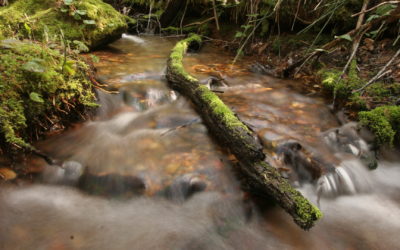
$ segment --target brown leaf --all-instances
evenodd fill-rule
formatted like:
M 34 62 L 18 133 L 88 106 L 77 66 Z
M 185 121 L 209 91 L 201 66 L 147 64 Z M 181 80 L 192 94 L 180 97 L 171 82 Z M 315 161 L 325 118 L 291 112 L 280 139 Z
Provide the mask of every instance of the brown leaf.
M 1 178 L 8 181 L 8 180 L 12 180 L 16 178 L 17 176 L 17 174 L 12 170 L 8 168 L 0 168 L 0 178 Z

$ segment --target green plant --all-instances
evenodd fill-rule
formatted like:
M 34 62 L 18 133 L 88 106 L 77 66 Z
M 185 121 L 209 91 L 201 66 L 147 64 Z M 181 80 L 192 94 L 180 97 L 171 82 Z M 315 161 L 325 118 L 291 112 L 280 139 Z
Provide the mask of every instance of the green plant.
M 62 5 L 60 7 L 60 11 L 63 13 L 68 13 L 68 15 L 72 17 L 76 20 L 82 20 L 83 24 L 90 25 L 94 25 L 96 24 L 95 20 L 89 19 L 87 16 L 87 11 L 84 9 L 79 9 L 80 7 L 79 2 L 78 2 L 75 0 L 63 0 L 62 3 Z
M 8 145 L 25 148 L 31 148 L 29 143 L 31 139 L 26 131 L 29 126 L 29 131 L 41 131 L 45 123 L 56 124 L 63 124 L 63 117 L 76 115 L 79 106 L 91 107 L 96 105 L 94 102 L 95 98 L 91 88 L 91 84 L 87 77 L 88 66 L 74 54 L 62 54 L 57 50 L 50 49 L 38 43 L 31 42 L 23 42 L 16 40 L 5 40 L 0 43 L 0 135 Z
M 359 119 L 362 125 L 367 127 L 375 134 L 377 143 L 380 145 L 385 144 L 393 145 L 396 140 L 399 141 L 400 133 L 400 106 L 382 106 L 369 111 L 365 111 L 359 112 Z

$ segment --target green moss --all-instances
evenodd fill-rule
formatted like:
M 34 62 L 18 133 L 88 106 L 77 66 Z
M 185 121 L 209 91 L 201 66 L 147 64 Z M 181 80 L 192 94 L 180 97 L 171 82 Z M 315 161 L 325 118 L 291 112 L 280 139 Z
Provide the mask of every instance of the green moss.
M 381 145 L 386 144 L 393 145 L 395 140 L 399 141 L 400 133 L 400 106 L 382 106 L 369 111 L 359 112 L 359 119 L 361 124 L 369 128 L 376 136 L 377 143 Z
M 336 93 L 337 98 L 338 97 L 348 97 L 350 93 L 351 89 L 347 84 L 347 82 L 343 79 L 339 79 L 341 74 L 341 72 L 337 70 L 323 70 L 319 72 L 319 74 L 322 79 L 322 85 L 325 90 L 331 93 Z
M 348 75 L 342 78 L 341 77 L 342 71 L 332 69 L 328 70 L 324 69 L 318 72 L 322 79 L 322 85 L 326 91 L 333 93 L 331 94 L 336 93 L 336 97 L 344 98 L 346 99 L 352 96 L 352 90 L 356 89 L 362 86 L 363 81 L 359 77 L 357 71 L 357 64 L 355 60 L 353 60 L 350 65 Z
M 294 202 L 295 206 L 296 216 L 294 216 L 295 222 L 299 225 L 304 229 L 308 229 L 312 227 L 316 221 L 323 217 L 322 213 L 316 206 L 311 203 L 298 191 L 291 186 L 287 180 L 281 178 L 281 180 L 279 183 L 279 192 L 285 192 Z M 274 168 L 271 172 L 271 167 L 268 167 L 267 163 L 263 162 L 258 163 L 265 168 L 273 178 L 271 180 L 265 173 L 264 177 L 266 182 L 270 183 L 277 179 L 281 177 L 279 173 Z
M 214 113 L 218 115 L 224 122 L 229 128 L 238 127 L 245 130 L 250 132 L 248 129 L 235 115 L 220 99 L 216 94 L 211 91 L 204 85 L 200 85 L 196 91 L 199 91 L 201 96 L 205 102 L 209 103 Z M 192 35 L 187 38 L 177 43 L 173 49 L 170 55 L 170 60 L 171 70 L 173 70 L 174 74 L 179 75 L 185 78 L 188 82 L 198 83 L 197 79 L 192 76 L 186 72 L 183 66 L 183 57 L 189 45 L 193 42 L 201 43 L 201 37 L 197 35 Z
M 311 225 L 313 225 L 315 220 L 316 221 L 322 218 L 323 216 L 322 212 L 314 205 L 312 204 L 306 199 L 297 191 L 296 192 L 298 193 L 293 193 L 293 198 L 296 203 L 296 210 L 299 217 L 298 219 L 301 223 L 306 225 L 311 223 Z
M 81 19 L 93 20 L 95 24 L 84 24 L 82 20 L 77 20 L 68 13 L 61 12 L 61 4 L 55 0 L 46 0 L 42 1 L 36 0 L 17 0 L 7 7 L 0 9 L 0 22 L 6 26 L 10 26 L 13 30 L 18 31 L 16 35 L 20 37 L 29 38 L 40 40 L 48 38 L 57 40 L 62 30 L 66 39 L 71 41 L 76 40 L 83 41 L 87 46 L 92 48 L 100 45 L 112 38 L 119 36 L 127 27 L 127 23 L 125 17 L 116 11 L 111 5 L 107 4 L 100 0 L 93 0 L 77 1 L 75 8 L 87 12 Z
M 172 50 L 170 56 L 169 60 L 170 60 L 171 69 L 175 74 L 183 76 L 187 81 L 192 82 L 197 82 L 196 78 L 193 77 L 184 70 L 183 63 L 183 57 L 187 50 L 189 45 L 193 42 L 201 43 L 201 37 L 197 35 L 192 35 L 187 38 L 178 42 Z
M 78 59 L 67 56 L 64 64 L 64 55 L 60 54 L 57 50 L 51 50 L 39 44 L 28 42 L 22 42 L 15 40 L 5 40 L 0 43 L 0 136 L 4 138 L 7 143 L 20 147 L 29 147 L 28 142 L 30 139 L 26 130 L 29 125 L 30 131 L 34 131 L 39 128 L 38 123 L 43 127 L 50 118 L 54 124 L 61 121 L 57 118 L 65 117 L 72 107 L 76 109 L 79 105 L 92 106 L 96 105 L 94 102 L 95 98 L 91 88 L 91 84 L 87 77 L 87 65 Z
M 176 35 L 181 33 L 181 29 L 179 27 L 169 26 L 165 28 L 162 28 L 162 32 L 165 34 L 174 34 Z M 182 29 L 182 33 L 185 34 L 196 32 L 198 32 L 197 31 L 199 27 L 195 26 L 188 26 L 190 27 L 185 27 Z
M 391 83 L 376 82 L 367 87 L 365 91 L 365 95 L 369 97 L 374 103 L 388 103 L 386 104 L 394 103 L 400 95 L 400 84 L 398 83 Z
M 212 109 L 214 114 L 218 115 L 223 121 L 225 125 L 229 128 L 240 128 L 250 133 L 249 129 L 241 122 L 231 110 L 230 108 L 226 106 L 216 94 L 211 91 L 204 85 L 200 85 L 198 88 L 198 92 L 199 91 L 201 96 L 205 102 L 209 103 L 211 108 Z
M 349 98 L 349 106 L 350 106 L 358 110 L 367 110 L 367 104 L 366 100 L 362 97 L 360 93 L 356 92 L 358 93 L 353 93 Z

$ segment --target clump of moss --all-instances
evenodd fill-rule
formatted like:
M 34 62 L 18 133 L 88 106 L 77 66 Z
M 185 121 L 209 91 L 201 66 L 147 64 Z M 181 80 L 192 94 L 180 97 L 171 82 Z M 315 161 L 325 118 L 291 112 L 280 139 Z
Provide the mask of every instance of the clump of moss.
M 8 6 L 0 9 L 0 20 L 4 26 L 10 26 L 14 31 L 18 31 L 16 36 L 26 38 L 31 38 L 36 40 L 53 39 L 57 40 L 62 31 L 66 40 L 78 40 L 83 42 L 90 48 L 96 47 L 120 36 L 127 28 L 126 18 L 115 10 L 111 5 L 107 4 L 100 0 L 94 0 L 76 1 L 74 8 L 80 11 L 82 16 L 76 17 L 62 11 L 62 1 L 50 0 L 17 0 Z
M 397 82 L 391 84 L 378 82 L 372 84 L 365 89 L 362 95 L 358 92 L 353 92 L 365 84 L 362 79 L 358 77 L 355 60 L 351 64 L 347 77 L 340 78 L 341 72 L 337 70 L 323 70 L 319 72 L 322 77 L 322 84 L 324 89 L 336 96 L 337 99 L 345 103 L 349 107 L 356 111 L 362 111 L 358 115 L 361 124 L 369 128 L 376 136 L 376 141 L 378 145 L 387 144 L 392 145 L 396 140 L 399 141 L 400 117 L 400 106 L 392 106 L 396 101 L 400 93 L 400 86 Z M 384 105 L 368 111 L 366 111 L 379 105 Z
M 400 84 L 398 83 L 390 83 L 376 82 L 367 87 L 365 91 L 365 95 L 373 102 L 375 103 L 379 103 L 390 104 L 395 102 L 400 95 Z
M 400 106 L 382 106 L 369 111 L 359 112 L 359 119 L 362 125 L 367 127 L 375 134 L 377 142 L 379 145 L 386 144 L 393 145 L 395 141 L 399 142 L 400 136 Z
M 7 144 L 29 149 L 31 139 L 26 128 L 30 131 L 39 131 L 45 129 L 48 124 L 63 124 L 63 118 L 78 115 L 71 110 L 77 110 L 81 107 L 95 106 L 95 97 L 92 91 L 90 82 L 87 77 L 88 66 L 76 57 L 63 55 L 59 51 L 50 49 L 37 43 L 14 40 L 0 41 L 0 137 L 4 137 Z
M 322 85 L 327 92 L 335 93 L 336 97 L 348 99 L 352 96 L 352 90 L 356 89 L 362 86 L 363 81 L 359 77 L 357 73 L 357 64 L 355 60 L 353 60 L 350 65 L 348 74 L 344 77 L 341 77 L 342 72 L 338 70 L 333 69 L 329 70 L 321 70 L 319 73 L 322 79 Z

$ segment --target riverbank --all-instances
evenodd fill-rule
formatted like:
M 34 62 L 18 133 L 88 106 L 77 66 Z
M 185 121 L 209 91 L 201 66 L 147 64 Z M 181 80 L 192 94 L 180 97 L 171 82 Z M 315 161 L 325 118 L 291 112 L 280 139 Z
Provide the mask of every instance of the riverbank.
M 85 59 L 78 55 L 118 39 L 128 26 L 127 21 L 134 20 L 120 14 L 111 6 L 100 0 L 80 1 L 46 1 L 42 3 L 35 1 L 24 1 L 18 0 L 12 2 L 8 5 L 0 7 L 0 53 L 1 57 L 0 88 L 0 152 L 12 156 L 16 153 L 21 151 L 38 153 L 31 143 L 41 138 L 47 133 L 54 133 L 62 131 L 72 123 L 86 119 L 90 110 L 97 105 L 93 87 L 93 69 L 90 65 L 92 59 Z

